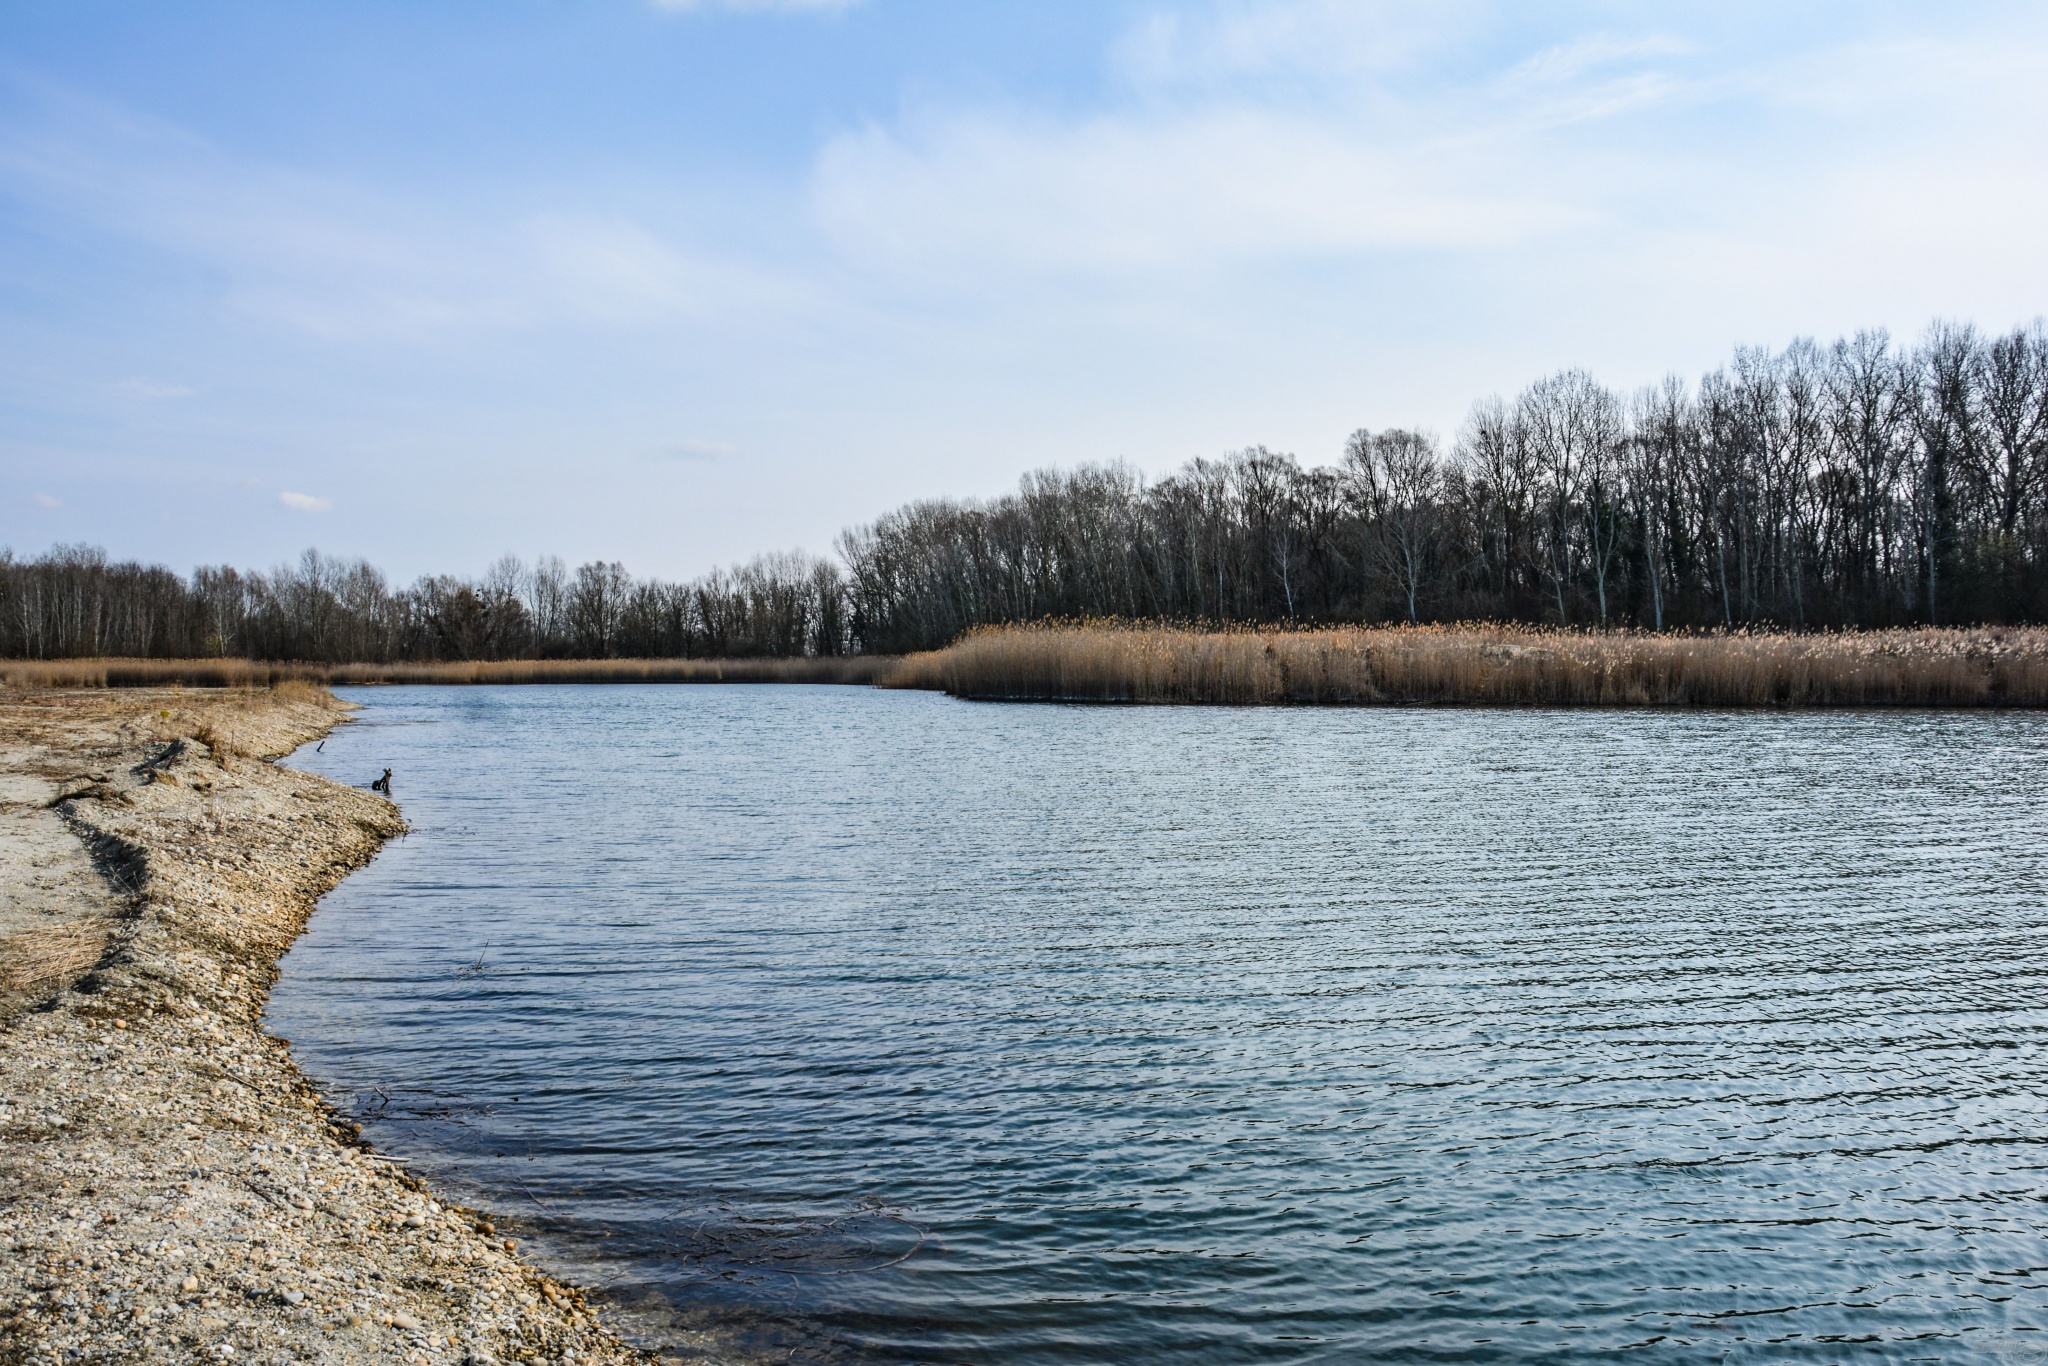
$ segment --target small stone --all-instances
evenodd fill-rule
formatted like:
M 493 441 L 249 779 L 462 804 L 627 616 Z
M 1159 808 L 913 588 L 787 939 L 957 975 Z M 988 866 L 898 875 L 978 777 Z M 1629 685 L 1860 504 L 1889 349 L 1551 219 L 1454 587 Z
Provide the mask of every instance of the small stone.
M 504 1239 L 502 1245 L 504 1250 L 509 1253 L 516 1251 L 516 1244 L 515 1240 L 509 1239 Z
M 180 1291 L 187 1294 L 196 1293 L 199 1289 L 199 1282 L 196 1276 L 187 1275 L 179 1284 Z
M 413 1229 L 423 1228 L 426 1221 L 420 1214 L 411 1214 L 403 1221 L 405 1227 Z
M 281 1297 L 287 1305 L 298 1306 L 305 1298 L 303 1292 L 296 1289 L 288 1289 L 282 1292 Z
M 400 1312 L 391 1315 L 391 1325 L 402 1331 L 417 1331 L 420 1326 L 419 1320 L 408 1314 Z

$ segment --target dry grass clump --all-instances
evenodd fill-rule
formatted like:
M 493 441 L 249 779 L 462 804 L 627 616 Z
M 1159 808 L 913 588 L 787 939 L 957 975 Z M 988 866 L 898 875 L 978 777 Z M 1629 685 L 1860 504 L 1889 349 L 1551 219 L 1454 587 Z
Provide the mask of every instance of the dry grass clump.
M 208 717 L 191 728 L 191 738 L 205 745 L 211 756 L 217 764 L 225 766 L 230 758 L 240 756 L 244 753 L 244 749 L 234 732 L 217 717 Z
M 80 976 L 99 962 L 109 942 L 111 927 L 106 920 L 85 920 L 22 931 L 0 941 L 0 1013 L 43 996 Z
M 204 745 L 215 763 L 226 769 L 234 758 L 275 758 L 293 749 L 308 730 L 323 731 L 333 724 L 332 713 L 352 709 L 320 684 L 302 679 L 286 679 L 269 688 L 252 686 L 143 689 L 108 693 L 110 705 L 115 697 L 139 699 L 142 710 L 134 713 L 148 736 L 159 741 L 194 740 Z
M 342 704 L 324 685 L 302 678 L 287 678 L 272 685 L 269 692 L 272 700 L 283 703 L 312 705 L 332 710 L 341 708 Z
M 534 660 L 469 661 L 437 663 L 359 664 L 277 663 L 231 659 L 182 660 L 106 659 L 0 662 L 0 684 L 18 687 L 153 687 L 254 688 L 360 684 L 478 684 L 674 682 L 873 684 L 896 662 L 889 656 L 846 656 L 829 658 Z
M 973 632 L 946 649 L 908 657 L 883 682 L 885 686 L 934 689 L 973 699 L 1226 704 L 1362 704 L 1417 703 L 1526 706 L 1850 707 L 1854 706 L 2033 707 L 2048 705 L 2048 630 L 1929 628 L 1837 633 L 1720 632 L 1701 634 L 1560 631 L 1492 625 L 1212 631 L 1106 624 L 990 628 Z

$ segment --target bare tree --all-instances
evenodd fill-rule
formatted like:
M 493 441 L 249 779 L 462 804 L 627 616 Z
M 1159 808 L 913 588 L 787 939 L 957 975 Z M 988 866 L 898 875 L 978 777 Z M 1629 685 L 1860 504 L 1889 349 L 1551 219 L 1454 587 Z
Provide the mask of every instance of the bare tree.
M 1418 621 L 1418 608 L 1426 580 L 1431 576 L 1444 524 L 1445 467 L 1433 437 L 1425 433 L 1396 429 L 1374 434 L 1362 429 L 1349 438 L 1344 459 L 1345 469 L 1368 523 L 1368 541 L 1376 559 L 1397 585 L 1410 623 Z
M 2048 332 L 2038 320 L 2031 329 L 2018 329 L 1986 346 L 1977 378 L 1981 389 L 1982 439 L 1975 452 L 1979 467 L 1975 476 L 1987 488 L 1999 539 L 1998 556 L 2008 564 L 2017 555 L 2020 524 L 2041 492 L 2048 465 Z
M 1649 591 L 1653 629 L 1665 629 L 1667 576 L 1673 571 L 1671 548 L 1673 526 L 1678 522 L 1680 497 L 1676 482 L 1693 460 L 1692 445 L 1698 420 L 1685 382 L 1671 375 L 1659 386 L 1639 391 L 1634 402 L 1627 480 L 1643 557 L 1645 582 Z
M 605 658 L 614 654 L 632 582 L 623 565 L 617 562 L 594 561 L 579 567 L 569 589 L 567 612 L 570 625 L 584 657 Z
M 1619 402 L 1584 371 L 1571 369 L 1535 383 L 1517 400 L 1516 411 L 1520 425 L 1526 430 L 1544 496 L 1544 523 L 1541 550 L 1543 569 L 1552 586 L 1559 622 L 1569 624 L 1568 588 L 1577 582 L 1579 566 L 1587 550 L 1585 511 L 1589 483 L 1609 474 L 1620 439 Z M 1605 568 L 1599 573 L 1603 592 Z

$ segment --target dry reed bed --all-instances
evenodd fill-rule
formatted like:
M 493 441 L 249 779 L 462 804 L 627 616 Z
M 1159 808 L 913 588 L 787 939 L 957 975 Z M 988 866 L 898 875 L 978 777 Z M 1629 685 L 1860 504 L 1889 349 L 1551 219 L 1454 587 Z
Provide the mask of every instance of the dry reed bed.
M 1425 703 L 1478 705 L 1823 707 L 1844 706 L 2048 706 L 2048 630 L 1922 628 L 1833 634 L 1573 632 L 1487 625 L 1214 631 L 1107 624 L 994 627 L 972 632 L 947 649 L 905 657 L 857 656 L 820 659 L 495 661 L 379 665 L 110 659 L 0 662 L 0 684 L 13 686 L 254 688 L 332 683 L 506 684 L 646 682 L 827 683 L 938 690 L 973 699 L 1218 704 L 1344 704 Z
M 946 649 L 907 657 L 882 685 L 934 689 L 971 699 L 1208 704 L 1368 704 L 1413 703 L 1514 706 L 1850 707 L 1859 706 L 2038 707 L 2048 704 L 2048 629 L 1907 629 L 1835 634 L 1570 632 L 1482 625 L 1267 631 L 1212 631 L 1094 624 L 996 628 L 973 632 Z
M 363 684 L 516 684 L 649 682 L 672 683 L 873 683 L 896 662 L 891 657 L 849 656 L 835 658 L 528 660 L 377 664 L 332 664 L 224 659 L 174 660 L 119 658 L 0 662 L 0 684 L 25 687 L 268 687 L 289 681 L 334 685 Z

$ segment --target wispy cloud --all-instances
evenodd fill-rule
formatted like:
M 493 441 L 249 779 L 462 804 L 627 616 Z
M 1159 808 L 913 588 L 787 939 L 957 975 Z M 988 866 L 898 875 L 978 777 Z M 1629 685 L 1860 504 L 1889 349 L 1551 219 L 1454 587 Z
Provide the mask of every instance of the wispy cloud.
M 1967 184 L 2002 184 L 2003 203 L 2032 204 L 2036 177 L 2014 176 L 2048 103 L 2022 71 L 2045 53 L 2041 28 L 1940 42 L 1865 46 L 1819 27 L 1783 47 L 1758 41 L 1745 48 L 1681 10 L 1657 11 L 1655 29 L 1616 30 L 1607 11 L 1544 25 L 1519 41 L 1500 7 L 1465 2 L 1439 7 L 1309 0 L 1262 4 L 1220 2 L 1155 8 L 1116 44 L 1111 70 L 1130 84 L 1125 96 L 1076 112 L 993 104 L 926 105 L 832 138 L 817 157 L 811 197 L 820 226 L 851 261 L 953 289 L 1029 291 L 1024 281 L 1049 271 L 1077 273 L 1130 288 L 1151 280 L 1187 284 L 1292 261 L 1383 265 L 1424 253 L 1522 277 L 1515 290 L 1539 289 L 1567 256 L 1597 271 L 1618 304 L 1633 286 L 1617 278 L 1639 269 L 1705 282 L 1703 261 L 1737 254 L 1774 265 L 1743 280 L 1774 315 L 1776 281 L 1803 287 L 1877 264 L 1857 262 L 1858 247 L 1901 234 L 1901 205 L 1970 202 Z M 1884 206 L 1866 194 L 1858 168 L 1868 163 L 1896 169 Z M 2015 136 L 1986 138 L 1966 130 L 1986 122 Z M 1829 224 L 1826 246 L 1794 225 Z M 1708 237 L 1725 242 L 1691 261 Z
M 40 506 L 46 509 L 59 509 L 65 506 L 62 499 L 46 493 L 37 492 L 33 496 L 33 500 Z
M 332 510 L 333 504 L 331 499 L 298 492 L 285 491 L 278 494 L 278 501 L 287 508 L 301 513 L 324 513 Z
M 675 443 L 656 452 L 656 458 L 665 460 L 698 463 L 710 463 L 728 459 L 737 454 L 736 448 L 728 443 L 707 440 L 689 439 Z
M 670 12 L 720 11 L 738 13 L 793 13 L 838 11 L 860 4 L 863 0 L 649 0 L 654 9 Z
M 761 301 L 776 290 L 755 272 L 738 263 L 713 264 L 695 256 L 625 215 L 549 214 L 526 221 L 519 230 L 519 250 L 539 276 L 536 304 L 555 316 L 603 324 L 632 325 L 672 318 L 708 318 L 735 306 L 743 295 Z
M 1509 243 L 1579 222 L 1580 210 L 1541 191 L 1479 176 L 1465 148 L 1389 144 L 1328 123 L 1241 107 L 1164 120 L 1109 118 L 1060 128 L 962 116 L 905 135 L 874 129 L 836 141 L 820 160 L 815 197 L 824 225 L 848 251 L 879 262 L 923 270 L 945 263 L 1117 271 L 1211 266 L 1225 261 L 1390 248 L 1468 248 Z
M 1223 3 L 1156 7 L 1129 27 L 1111 51 L 1112 69 L 1146 94 L 1245 93 L 1248 89 L 1323 94 L 1329 81 L 1350 82 L 1408 68 L 1426 55 L 1446 49 L 1475 28 L 1485 7 L 1470 0 L 1452 0 L 1425 6 L 1391 0 L 1239 0 Z
M 195 391 L 188 386 L 136 377 L 122 380 L 112 386 L 120 393 L 127 397 L 144 400 L 162 400 L 190 396 Z
M 1007 108 L 933 107 L 836 137 L 820 152 L 812 200 L 829 236 L 854 258 L 895 269 L 972 278 L 990 271 L 1059 269 L 1113 274 L 1405 252 L 1494 252 L 1585 228 L 1601 216 L 1600 176 L 1583 152 L 1544 141 L 1554 129 L 1651 111 L 1688 88 L 1671 64 L 1693 50 L 1679 37 L 1598 32 L 1476 63 L 1457 49 L 1487 27 L 1480 3 L 1436 6 L 1294 0 L 1159 8 L 1133 25 L 1114 48 L 1112 69 L 1130 83 L 1129 97 L 1092 112 L 1060 117 Z
M 1492 83 L 1490 92 L 1503 119 L 1526 136 L 1569 125 L 1613 118 L 1667 104 L 1688 93 L 1702 93 L 1700 86 L 1673 69 L 1672 61 L 1693 55 L 1696 46 L 1677 37 L 1659 34 L 1632 37 L 1597 32 L 1546 48 L 1522 60 Z
M 326 339 L 432 341 L 477 332 L 535 329 L 557 324 L 634 325 L 665 318 L 699 319 L 784 306 L 795 292 L 749 262 L 708 256 L 625 214 L 582 209 L 495 207 L 396 196 L 365 186 L 237 156 L 174 124 L 46 86 L 16 90 L 33 114 L 0 127 L 0 194 L 203 264 L 225 282 L 228 305 L 241 315 Z M 116 387 L 133 398 L 170 398 L 190 392 L 184 387 L 135 378 Z

